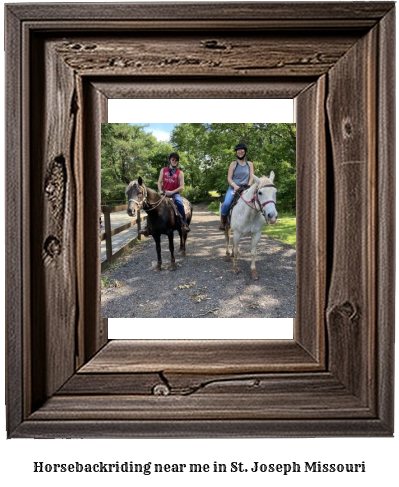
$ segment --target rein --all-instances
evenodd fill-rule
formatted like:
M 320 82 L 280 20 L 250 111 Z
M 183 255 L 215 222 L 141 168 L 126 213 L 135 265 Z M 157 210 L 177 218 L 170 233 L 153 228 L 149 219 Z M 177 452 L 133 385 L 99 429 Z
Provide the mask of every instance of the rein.
M 143 185 L 145 189 L 145 195 L 142 201 L 140 202 L 134 199 L 129 199 L 128 202 L 132 202 L 136 203 L 139 208 L 139 209 L 143 208 L 145 204 L 147 204 L 151 206 L 151 208 L 145 209 L 146 212 L 154 210 L 159 206 L 166 197 L 166 195 L 162 195 L 159 201 L 155 203 L 148 203 L 147 198 L 148 195 L 147 188 Z

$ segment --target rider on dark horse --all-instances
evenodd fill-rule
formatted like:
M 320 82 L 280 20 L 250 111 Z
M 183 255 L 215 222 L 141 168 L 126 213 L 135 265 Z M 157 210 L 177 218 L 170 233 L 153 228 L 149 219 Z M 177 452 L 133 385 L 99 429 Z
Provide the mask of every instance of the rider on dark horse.
M 247 161 L 246 154 L 247 156 L 247 147 L 244 143 L 237 144 L 234 149 L 238 160 L 232 162 L 229 167 L 227 181 L 228 179 L 229 187 L 225 196 L 224 202 L 221 209 L 221 217 L 219 229 L 220 230 L 224 231 L 226 227 L 227 217 L 234 198 L 235 193 L 239 190 L 253 184 L 253 166 L 252 162 Z
M 186 220 L 185 210 L 180 192 L 182 192 L 184 188 L 184 173 L 178 168 L 179 160 L 179 154 L 174 152 L 169 155 L 169 166 L 161 169 L 158 181 L 158 187 L 159 191 L 164 193 L 168 197 L 172 198 L 181 216 L 182 232 L 187 234 L 190 230 L 189 226 Z

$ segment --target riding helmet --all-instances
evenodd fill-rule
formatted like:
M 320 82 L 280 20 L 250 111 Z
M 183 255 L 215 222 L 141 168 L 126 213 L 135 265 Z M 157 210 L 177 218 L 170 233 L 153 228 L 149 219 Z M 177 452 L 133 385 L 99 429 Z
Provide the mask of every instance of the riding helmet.
M 235 152 L 240 149 L 244 149 L 246 153 L 248 149 L 247 150 L 247 145 L 244 143 L 239 143 L 239 144 L 235 146 L 234 150 Z
M 168 159 L 170 160 L 172 157 L 177 159 L 179 161 L 180 159 L 179 154 L 175 152 L 174 152 L 170 154 Z
M 235 146 L 235 152 L 236 152 L 241 149 L 243 149 L 245 151 L 244 156 L 240 156 L 237 154 L 238 159 L 240 160 L 244 160 L 246 158 L 247 152 L 247 147 L 245 143 L 239 143 L 239 144 Z

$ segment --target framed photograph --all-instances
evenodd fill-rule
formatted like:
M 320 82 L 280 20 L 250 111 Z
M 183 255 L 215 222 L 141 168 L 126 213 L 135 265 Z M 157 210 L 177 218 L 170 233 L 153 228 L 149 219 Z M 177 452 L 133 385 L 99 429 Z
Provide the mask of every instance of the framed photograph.
M 216 334 L 225 339 L 235 336 L 261 339 L 270 332 L 272 318 L 277 320 L 277 326 L 290 317 L 291 331 L 296 312 L 296 128 L 293 122 L 293 100 L 284 100 L 146 99 L 142 100 L 118 100 L 124 103 L 109 102 L 109 122 L 101 126 L 101 207 L 103 212 L 101 230 L 101 317 L 112 319 L 108 323 L 109 339 L 114 319 L 130 330 L 129 337 L 166 338 L 213 338 Z M 140 123 L 124 122 L 136 110 L 148 119 L 191 119 L 195 122 L 165 123 Z M 217 326 L 209 320 L 197 327 L 196 318 L 220 318 Z M 209 117 L 214 109 L 218 115 L 214 123 L 198 123 Z M 150 333 L 155 323 L 149 324 L 147 319 L 160 318 L 157 333 Z M 239 253 L 233 250 L 235 232 L 238 236 Z M 183 232 L 183 214 L 189 223 L 188 232 Z M 234 180 L 235 188 L 227 182 L 229 170 Z M 240 160 L 235 149 L 240 142 L 246 149 L 240 149 Z M 222 119 L 243 121 L 234 123 L 218 122 Z M 238 318 L 248 319 L 244 328 Z M 229 207 L 233 211 L 230 222 Z M 267 176 L 272 174 L 273 183 Z
M 394 2 L 278 3 L 188 3 L 184 9 L 175 3 L 119 4 L 12 4 L 6 5 L 6 217 L 7 425 L 9 438 L 28 437 L 42 438 L 350 436 L 393 436 L 394 269 L 395 79 L 394 55 L 395 11 Z M 292 340 L 108 340 L 107 320 L 101 318 L 99 232 L 101 164 L 101 122 L 107 122 L 107 100 L 112 99 L 294 99 L 297 131 L 297 248 L 296 315 Z

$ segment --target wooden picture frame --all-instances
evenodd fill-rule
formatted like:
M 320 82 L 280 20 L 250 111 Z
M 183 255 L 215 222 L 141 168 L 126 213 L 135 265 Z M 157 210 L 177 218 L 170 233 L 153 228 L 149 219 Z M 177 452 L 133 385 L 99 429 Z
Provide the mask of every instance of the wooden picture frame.
M 9 437 L 57 438 L 62 437 L 378 436 L 393 435 L 394 259 L 395 74 L 394 59 L 395 10 L 393 2 L 279 3 L 242 3 L 138 4 L 10 4 L 6 6 L 6 136 L 7 420 Z M 297 309 L 293 340 L 283 341 L 134 341 L 107 341 L 107 321 L 100 318 L 100 253 L 98 219 L 100 211 L 100 123 L 106 121 L 108 98 L 164 98 L 292 98 L 296 99 L 298 188 Z

